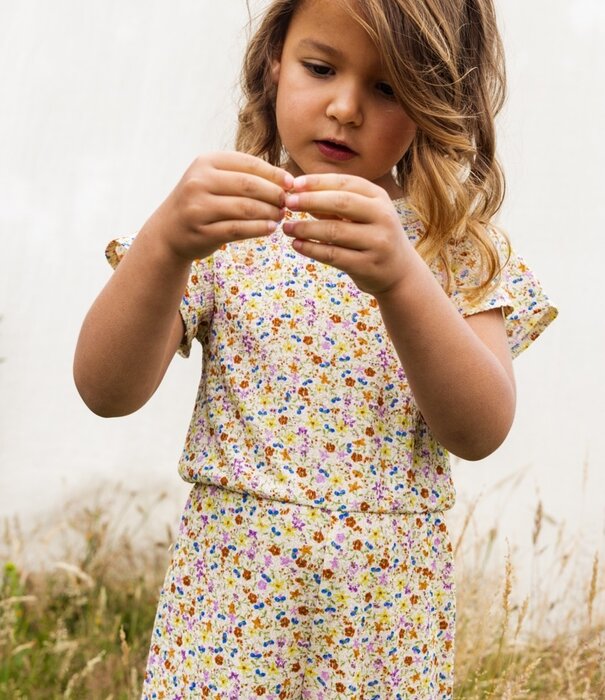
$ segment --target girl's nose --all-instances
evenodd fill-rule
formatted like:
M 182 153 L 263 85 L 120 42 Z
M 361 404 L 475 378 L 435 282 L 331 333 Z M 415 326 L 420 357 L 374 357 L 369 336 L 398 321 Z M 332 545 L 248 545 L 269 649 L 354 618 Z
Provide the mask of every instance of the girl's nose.
M 359 126 L 363 122 L 362 103 L 361 96 L 358 88 L 354 86 L 339 86 L 334 92 L 326 110 L 326 114 L 329 118 L 334 119 L 341 125 Z

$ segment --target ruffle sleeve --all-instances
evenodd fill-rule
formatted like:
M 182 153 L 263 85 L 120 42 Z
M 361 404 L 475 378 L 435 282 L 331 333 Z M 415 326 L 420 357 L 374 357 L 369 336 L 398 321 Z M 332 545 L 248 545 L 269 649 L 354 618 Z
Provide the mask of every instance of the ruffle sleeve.
M 201 260 L 194 260 L 192 264 L 188 282 L 182 298 L 179 310 L 185 326 L 185 333 L 177 352 L 184 357 L 189 356 L 194 337 L 201 341 L 207 332 L 212 316 L 214 296 L 213 289 L 213 276 L 212 257 Z M 134 240 L 134 236 L 116 238 L 109 243 L 105 252 L 106 258 L 114 270 L 126 253 Z
M 496 308 L 502 308 L 511 354 L 516 357 L 537 339 L 549 324 L 556 318 L 558 311 L 544 292 L 539 281 L 523 259 L 515 252 L 501 233 L 492 232 L 503 267 L 496 285 L 484 296 L 474 300 L 463 291 L 464 287 L 473 286 L 480 271 L 478 263 L 478 255 L 473 253 L 468 246 L 458 246 L 452 252 L 452 269 L 454 280 L 454 290 L 450 296 L 463 317 Z

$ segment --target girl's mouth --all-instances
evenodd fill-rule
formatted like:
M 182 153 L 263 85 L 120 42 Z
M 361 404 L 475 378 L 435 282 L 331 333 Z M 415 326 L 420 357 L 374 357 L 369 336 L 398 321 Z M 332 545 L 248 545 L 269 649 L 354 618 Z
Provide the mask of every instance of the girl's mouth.
M 315 143 L 322 154 L 330 160 L 340 161 L 344 161 L 352 159 L 358 154 L 346 145 L 332 141 L 326 140 L 317 140 Z

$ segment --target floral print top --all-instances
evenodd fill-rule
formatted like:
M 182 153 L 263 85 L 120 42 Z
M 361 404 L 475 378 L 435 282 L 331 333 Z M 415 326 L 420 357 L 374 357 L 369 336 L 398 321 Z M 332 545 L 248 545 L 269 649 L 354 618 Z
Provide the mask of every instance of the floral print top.
M 416 404 L 374 298 L 358 289 L 346 273 L 298 255 L 280 227 L 269 237 L 228 244 L 208 258 L 194 261 L 181 309 L 187 333 L 179 352 L 186 357 L 194 337 L 203 345 L 201 381 L 178 472 L 189 482 L 203 482 L 272 499 L 343 511 L 420 513 L 450 509 L 455 499 L 447 452 L 433 437 Z M 449 296 L 463 316 L 494 308 L 503 308 L 512 356 L 520 354 L 558 314 L 523 260 L 512 251 L 495 290 L 475 303 L 458 289 Z M 456 285 L 471 285 L 479 272 L 476 257 L 464 244 L 453 251 L 452 272 Z M 395 202 L 404 232 L 415 245 L 422 232 L 420 221 L 403 199 Z M 110 242 L 106 255 L 115 268 L 133 239 L 124 238 Z M 436 263 L 432 271 L 442 282 L 443 272 Z M 505 240 L 496 239 L 504 257 Z M 289 217 L 306 216 L 288 212 Z

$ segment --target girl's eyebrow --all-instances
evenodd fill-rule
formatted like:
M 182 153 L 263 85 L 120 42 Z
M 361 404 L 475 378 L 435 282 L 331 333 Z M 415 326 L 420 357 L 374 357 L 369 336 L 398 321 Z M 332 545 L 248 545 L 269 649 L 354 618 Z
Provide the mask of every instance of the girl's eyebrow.
M 312 49 L 317 50 L 329 55 L 336 57 L 342 57 L 342 52 L 334 47 L 330 45 L 324 43 L 311 38 L 305 38 L 300 41 L 298 45 L 299 49 Z

